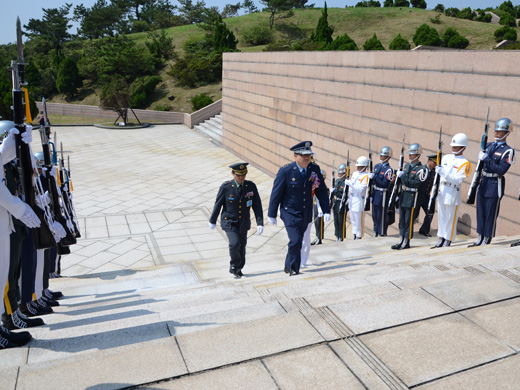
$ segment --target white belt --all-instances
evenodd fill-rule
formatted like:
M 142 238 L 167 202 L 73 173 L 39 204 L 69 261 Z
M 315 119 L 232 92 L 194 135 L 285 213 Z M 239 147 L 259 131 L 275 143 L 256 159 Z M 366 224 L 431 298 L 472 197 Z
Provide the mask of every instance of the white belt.
M 402 185 L 402 189 L 405 191 L 413 192 L 417 192 L 419 190 L 416 188 L 411 188 L 407 187 L 404 185 Z
M 460 189 L 461 188 L 455 185 L 455 184 L 450 182 L 442 181 L 441 184 L 448 187 L 454 187 L 458 192 Z
M 488 173 L 484 171 L 482 171 L 482 174 L 483 176 L 492 178 L 495 177 L 499 177 L 500 175 L 496 173 Z
M 386 188 L 381 188 L 374 185 L 373 188 L 374 190 L 385 191 L 388 189 Z

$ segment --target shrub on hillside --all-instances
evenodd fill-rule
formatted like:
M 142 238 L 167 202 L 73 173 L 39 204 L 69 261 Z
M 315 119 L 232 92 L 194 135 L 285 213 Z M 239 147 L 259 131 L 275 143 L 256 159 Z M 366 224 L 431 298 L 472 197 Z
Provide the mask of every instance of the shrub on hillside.
M 516 41 L 517 39 L 517 32 L 515 28 L 505 26 L 498 29 L 494 32 L 494 35 L 496 42 L 500 42 L 503 40 L 507 40 Z
M 374 34 L 374 35 L 364 43 L 363 48 L 365 50 L 385 50 L 382 44 L 378 38 L 377 37 L 375 33 Z
M 255 46 L 267 44 L 271 43 L 273 40 L 273 32 L 269 27 L 265 25 L 255 24 L 245 29 L 242 34 L 244 42 L 251 46 Z
M 345 34 L 337 36 L 326 48 L 325 50 L 338 50 L 353 51 L 358 50 L 358 48 L 354 40 L 352 40 L 345 32 Z
M 392 41 L 389 46 L 389 50 L 410 50 L 411 46 L 409 42 L 399 34 L 392 40 Z
M 428 26 L 429 25 L 424 24 L 417 29 L 413 37 L 413 41 L 416 46 L 422 45 L 431 46 L 441 46 L 442 42 L 436 29 Z
M 144 108 L 147 106 L 148 100 L 158 83 L 159 83 L 163 80 L 158 76 L 146 76 L 148 77 L 139 78 L 135 80 L 132 84 L 131 89 L 131 108 Z
M 197 111 L 208 105 L 212 104 L 213 102 L 212 98 L 205 93 L 201 93 L 201 94 L 195 96 L 191 99 L 192 109 L 193 111 Z
M 465 37 L 461 35 L 454 29 L 450 27 L 444 33 L 441 38 L 442 42 L 442 46 L 450 48 L 464 49 L 469 45 L 469 41 Z
M 516 21 L 515 17 L 508 13 L 504 13 L 500 18 L 499 24 L 506 26 L 512 27 L 516 27 Z
M 57 76 L 56 85 L 57 90 L 61 93 L 65 95 L 70 98 L 76 95 L 79 87 L 80 88 L 84 85 L 79 75 L 78 69 L 75 61 L 71 58 L 65 58 L 61 63 Z

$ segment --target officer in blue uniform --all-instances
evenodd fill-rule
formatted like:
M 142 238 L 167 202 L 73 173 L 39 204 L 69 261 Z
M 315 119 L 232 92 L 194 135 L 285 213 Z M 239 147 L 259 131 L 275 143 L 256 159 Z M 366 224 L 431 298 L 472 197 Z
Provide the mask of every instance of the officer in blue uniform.
M 483 161 L 482 177 L 477 192 L 477 199 L 476 203 L 477 213 L 477 240 L 470 247 L 489 244 L 494 236 L 496 228 L 496 221 L 499 213 L 500 201 L 504 194 L 505 186 L 505 180 L 504 175 L 515 161 L 515 150 L 505 143 L 507 137 L 513 129 L 513 124 L 509 118 L 502 118 L 497 121 L 495 128 L 495 142 L 487 145 L 486 150 L 479 152 L 479 160 Z
M 388 204 L 392 188 L 393 176 L 393 170 L 388 163 L 392 156 L 392 149 L 386 146 L 381 149 L 380 156 L 380 163 L 374 166 L 372 181 L 373 196 L 372 203 L 373 207 L 372 211 L 372 215 L 375 237 L 387 235 L 387 229 L 389 224 L 388 215 Z
M 324 222 L 328 222 L 330 218 L 330 208 L 327 188 L 318 165 L 311 162 L 312 152 L 311 147 L 313 142 L 303 141 L 289 149 L 293 152 L 295 161 L 280 168 L 274 181 L 268 212 L 269 223 L 276 225 L 277 212 L 280 207 L 280 216 L 283 221 L 288 235 L 289 241 L 284 271 L 292 276 L 298 274 L 300 269 L 302 240 L 308 225 L 312 220 L 313 208 L 313 191 L 318 199 L 324 215 Z
M 257 226 L 257 232 L 260 236 L 263 231 L 263 211 L 259 194 L 256 185 L 251 181 L 245 180 L 247 172 L 247 167 L 248 163 L 237 163 L 230 166 L 233 180 L 224 182 L 220 187 L 216 199 L 213 211 L 209 220 L 209 225 L 210 229 L 214 229 L 219 215 L 222 209 L 221 222 L 221 228 L 225 231 L 229 241 L 230 265 L 230 273 L 237 277 L 243 276 L 242 269 L 245 264 L 245 260 L 247 240 L 247 233 L 251 226 L 250 209 L 252 208 L 255 215 Z

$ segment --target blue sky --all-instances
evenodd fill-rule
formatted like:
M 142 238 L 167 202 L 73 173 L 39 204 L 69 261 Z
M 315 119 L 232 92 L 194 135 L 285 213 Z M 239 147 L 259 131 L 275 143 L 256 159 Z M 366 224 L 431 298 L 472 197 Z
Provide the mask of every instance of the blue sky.
M 30 18 L 39 19 L 43 16 L 42 8 L 58 8 L 66 3 L 73 3 L 72 9 L 79 4 L 84 4 L 85 7 L 91 7 L 97 0 L 2 0 L 2 11 L 0 14 L 0 44 L 3 44 L 16 41 L 16 17 L 19 15 L 22 25 L 27 24 Z M 504 1 L 480 0 L 426 0 L 429 9 L 433 8 L 440 3 L 445 5 L 445 7 L 452 7 L 461 8 L 469 6 L 474 9 L 479 8 L 496 7 Z M 359 0 L 328 0 L 327 4 L 329 8 L 351 6 L 355 5 Z M 205 0 L 207 6 L 218 6 L 221 10 L 225 4 L 235 4 L 240 0 L 225 0 L 227 1 Z M 309 0 L 308 3 L 313 3 L 318 7 L 323 6 L 324 1 L 320 0 Z M 258 0 L 254 1 L 260 9 L 262 4 Z M 177 0 L 171 0 L 171 4 L 178 5 Z M 76 34 L 76 27 L 72 27 L 71 32 Z M 512 3 L 516 5 L 520 2 L 512 0 Z M 381 3 L 385 0 L 379 0 Z

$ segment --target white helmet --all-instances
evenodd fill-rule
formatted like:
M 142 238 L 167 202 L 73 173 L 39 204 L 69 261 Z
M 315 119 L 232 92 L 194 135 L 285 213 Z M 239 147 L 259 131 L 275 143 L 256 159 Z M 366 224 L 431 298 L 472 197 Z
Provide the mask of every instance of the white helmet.
M 464 133 L 456 133 L 458 134 L 454 135 L 450 144 L 450 146 L 458 146 L 467 147 L 469 143 L 468 138 Z
M 360 156 L 356 161 L 356 166 L 363 166 L 367 167 L 369 164 L 369 159 L 365 156 Z

